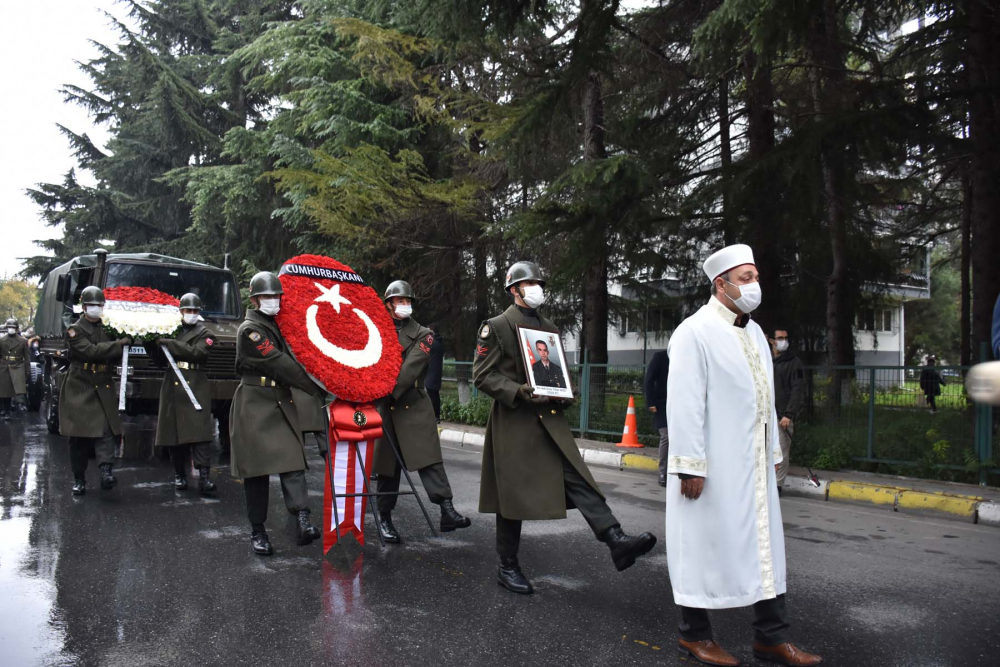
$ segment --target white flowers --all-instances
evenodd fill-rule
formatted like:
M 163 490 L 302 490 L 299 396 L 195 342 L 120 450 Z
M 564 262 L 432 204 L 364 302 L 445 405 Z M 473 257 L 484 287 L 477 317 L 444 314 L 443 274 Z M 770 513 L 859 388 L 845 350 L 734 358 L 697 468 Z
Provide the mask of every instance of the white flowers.
M 150 340 L 160 337 L 169 337 L 174 335 L 181 324 L 181 318 L 179 307 L 128 301 L 116 301 L 108 300 L 103 315 L 103 324 L 121 335 L 131 337 L 138 340 Z

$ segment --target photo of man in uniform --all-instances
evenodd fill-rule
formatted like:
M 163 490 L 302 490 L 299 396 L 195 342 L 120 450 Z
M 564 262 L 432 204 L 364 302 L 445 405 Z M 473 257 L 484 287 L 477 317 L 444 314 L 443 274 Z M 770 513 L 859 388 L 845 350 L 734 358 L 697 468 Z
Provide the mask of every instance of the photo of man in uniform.
M 539 358 L 532 366 L 532 371 L 537 386 L 564 388 L 565 386 L 563 371 L 561 367 L 549 359 L 549 347 L 544 341 L 538 340 L 535 344 L 535 348 Z

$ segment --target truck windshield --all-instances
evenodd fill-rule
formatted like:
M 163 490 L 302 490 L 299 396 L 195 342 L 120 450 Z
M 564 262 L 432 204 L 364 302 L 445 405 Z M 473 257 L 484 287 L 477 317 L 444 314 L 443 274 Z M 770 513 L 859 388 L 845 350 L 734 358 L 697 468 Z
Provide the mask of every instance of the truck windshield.
M 240 317 L 239 293 L 232 274 L 226 271 L 209 270 L 166 265 L 108 262 L 105 288 L 120 287 L 143 287 L 156 289 L 178 298 L 189 292 L 197 294 L 203 302 L 203 315 L 212 317 L 235 318 Z

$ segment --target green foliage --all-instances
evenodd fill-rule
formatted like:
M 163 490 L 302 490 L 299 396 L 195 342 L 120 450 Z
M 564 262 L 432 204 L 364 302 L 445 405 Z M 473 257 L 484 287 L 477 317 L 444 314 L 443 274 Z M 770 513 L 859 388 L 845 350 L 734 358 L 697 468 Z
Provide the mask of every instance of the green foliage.
M 442 397 L 441 410 L 441 419 L 446 421 L 482 427 L 486 425 L 493 403 L 493 399 L 480 394 L 464 404 L 460 404 L 455 398 L 447 397 Z

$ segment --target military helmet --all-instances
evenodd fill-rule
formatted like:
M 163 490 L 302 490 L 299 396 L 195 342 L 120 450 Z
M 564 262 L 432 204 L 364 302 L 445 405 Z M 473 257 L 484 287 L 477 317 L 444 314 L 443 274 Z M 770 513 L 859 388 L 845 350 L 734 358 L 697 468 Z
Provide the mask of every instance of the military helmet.
M 507 271 L 505 283 L 505 290 L 509 290 L 513 286 L 519 282 L 529 280 L 537 281 L 540 285 L 545 286 L 545 282 L 540 271 L 535 263 L 527 261 L 520 261 L 513 264 Z
M 16 318 L 11 317 L 6 321 L 5 326 L 5 327 L 10 328 L 10 327 L 19 328 L 19 326 L 18 322 Z
M 197 294 L 193 293 L 186 293 L 180 298 L 179 309 L 186 309 L 203 310 L 203 302 Z
M 396 280 L 389 284 L 385 291 L 383 298 L 383 301 L 387 301 L 391 298 L 396 297 L 414 298 L 413 290 L 408 282 L 401 280 Z
M 264 295 L 280 295 L 284 294 L 282 285 L 277 276 L 271 272 L 264 271 L 256 274 L 251 278 L 250 284 L 249 297 Z
M 84 305 L 105 305 L 105 296 L 103 290 L 96 286 L 88 286 L 82 291 L 81 302 Z

